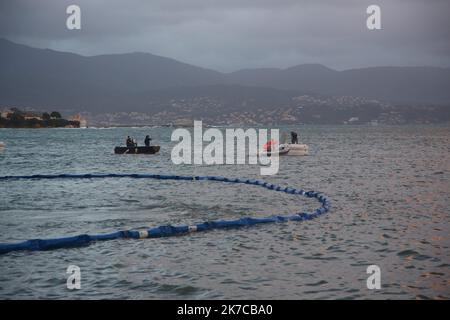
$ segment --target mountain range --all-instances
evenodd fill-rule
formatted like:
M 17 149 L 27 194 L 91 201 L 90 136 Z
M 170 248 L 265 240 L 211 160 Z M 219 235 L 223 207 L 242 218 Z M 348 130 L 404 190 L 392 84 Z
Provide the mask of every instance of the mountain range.
M 120 111 L 150 111 L 158 106 L 158 101 L 168 101 L 173 98 L 182 99 L 208 96 L 226 100 L 228 106 L 232 105 L 235 100 L 241 109 L 243 100 L 252 100 L 267 106 L 280 105 L 299 95 L 354 96 L 400 104 L 450 104 L 450 68 L 432 67 L 374 67 L 337 71 L 319 64 L 304 64 L 284 69 L 271 68 L 245 69 L 229 73 L 225 73 L 195 66 L 172 59 L 147 53 L 134 53 L 87 56 L 47 49 L 39 49 L 15 43 L 5 39 L 0 39 L 0 107 L 19 106 L 41 109 L 67 109 L 97 113 Z

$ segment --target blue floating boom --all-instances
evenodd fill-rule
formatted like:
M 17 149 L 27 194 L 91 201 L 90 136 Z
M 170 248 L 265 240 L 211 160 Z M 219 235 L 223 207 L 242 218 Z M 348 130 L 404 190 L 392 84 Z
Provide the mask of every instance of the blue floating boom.
M 210 221 L 192 225 L 176 226 L 169 225 L 156 227 L 145 230 L 125 230 L 107 234 L 91 235 L 85 234 L 69 237 L 50 239 L 35 239 L 29 240 L 19 243 L 8 243 L 0 244 L 0 254 L 5 254 L 14 251 L 28 250 L 35 251 L 86 246 L 93 242 L 120 239 L 138 239 L 167 237 L 217 229 L 226 229 L 247 227 L 260 224 L 295 221 L 311 220 L 329 211 L 331 205 L 329 200 L 322 194 L 318 192 L 298 190 L 290 187 L 285 188 L 262 181 L 250 179 L 238 179 L 215 176 L 190 176 L 147 174 L 60 174 L 58 175 L 34 175 L 12 176 L 0 176 L 0 181 L 17 180 L 69 179 L 94 179 L 117 178 L 148 179 L 171 180 L 182 180 L 189 181 L 206 180 L 220 182 L 245 184 L 259 186 L 271 190 L 289 194 L 305 196 L 311 198 L 315 198 L 321 203 L 321 207 L 311 213 L 302 212 L 285 216 L 275 216 L 259 218 L 245 217 L 235 220 L 224 220 Z

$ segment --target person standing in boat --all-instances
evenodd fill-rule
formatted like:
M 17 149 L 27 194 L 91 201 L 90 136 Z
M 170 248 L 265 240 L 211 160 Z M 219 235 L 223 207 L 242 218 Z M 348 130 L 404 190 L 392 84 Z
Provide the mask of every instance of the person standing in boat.
M 150 141 L 152 140 L 149 135 L 146 135 L 144 142 L 145 146 L 148 147 L 150 146 Z
M 292 131 L 291 132 L 291 144 L 298 144 L 298 134 L 296 132 Z
M 126 142 L 126 146 L 129 147 L 133 147 L 134 145 L 133 141 L 130 136 L 127 136 Z

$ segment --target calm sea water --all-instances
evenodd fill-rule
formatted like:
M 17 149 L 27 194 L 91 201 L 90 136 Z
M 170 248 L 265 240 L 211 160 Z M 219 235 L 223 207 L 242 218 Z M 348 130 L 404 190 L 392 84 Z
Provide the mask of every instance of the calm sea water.
M 245 229 L 202 233 L 164 239 L 122 240 L 96 243 L 88 247 L 41 252 L 18 252 L 0 256 L 0 299 L 43 298 L 72 299 L 84 298 L 167 299 L 241 298 L 258 299 L 345 299 L 450 298 L 450 214 L 450 126 L 365 127 L 361 126 L 305 126 L 300 128 L 300 140 L 310 145 L 310 157 L 281 157 L 280 174 L 263 178 L 271 183 L 325 192 L 334 205 L 328 214 L 310 222 L 266 225 Z M 104 232 L 169 224 L 185 224 L 214 219 L 233 219 L 245 216 L 263 216 L 288 213 L 318 207 L 316 202 L 251 186 L 204 182 L 189 182 L 119 179 L 97 180 L 9 181 L 0 183 L 0 242 Z M 8 145 L 0 155 L 0 175 L 75 173 L 163 173 L 189 175 L 221 175 L 231 177 L 259 178 L 259 166 L 204 166 L 172 165 L 170 158 L 170 128 L 116 128 L 112 129 L 62 129 L 22 130 L 0 129 L 0 140 Z M 149 133 L 162 148 L 160 155 L 113 155 L 113 148 L 129 134 L 141 140 Z M 70 291 L 66 287 L 66 269 L 72 263 L 81 267 L 81 290 Z M 368 290 L 366 268 L 374 263 L 381 268 L 381 290 Z

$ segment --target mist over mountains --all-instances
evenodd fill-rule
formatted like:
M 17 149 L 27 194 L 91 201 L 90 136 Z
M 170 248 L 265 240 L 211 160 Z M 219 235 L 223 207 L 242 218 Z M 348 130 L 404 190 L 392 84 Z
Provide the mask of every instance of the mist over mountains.
M 21 106 L 39 109 L 66 109 L 96 113 L 131 111 L 156 113 L 166 111 L 172 99 L 198 99 L 204 97 L 221 101 L 219 107 L 229 110 L 253 111 L 257 108 L 277 108 L 287 106 L 294 97 L 305 95 L 316 96 L 352 96 L 398 104 L 426 104 L 441 105 L 450 103 L 450 68 L 428 67 L 376 67 L 337 71 L 318 64 L 300 65 L 285 69 L 268 68 L 258 69 L 245 69 L 230 73 L 223 73 L 183 63 L 172 59 L 145 53 L 132 53 L 92 56 L 88 57 L 75 54 L 44 49 L 38 49 L 0 39 L 0 107 Z M 213 105 L 209 111 L 215 110 Z

